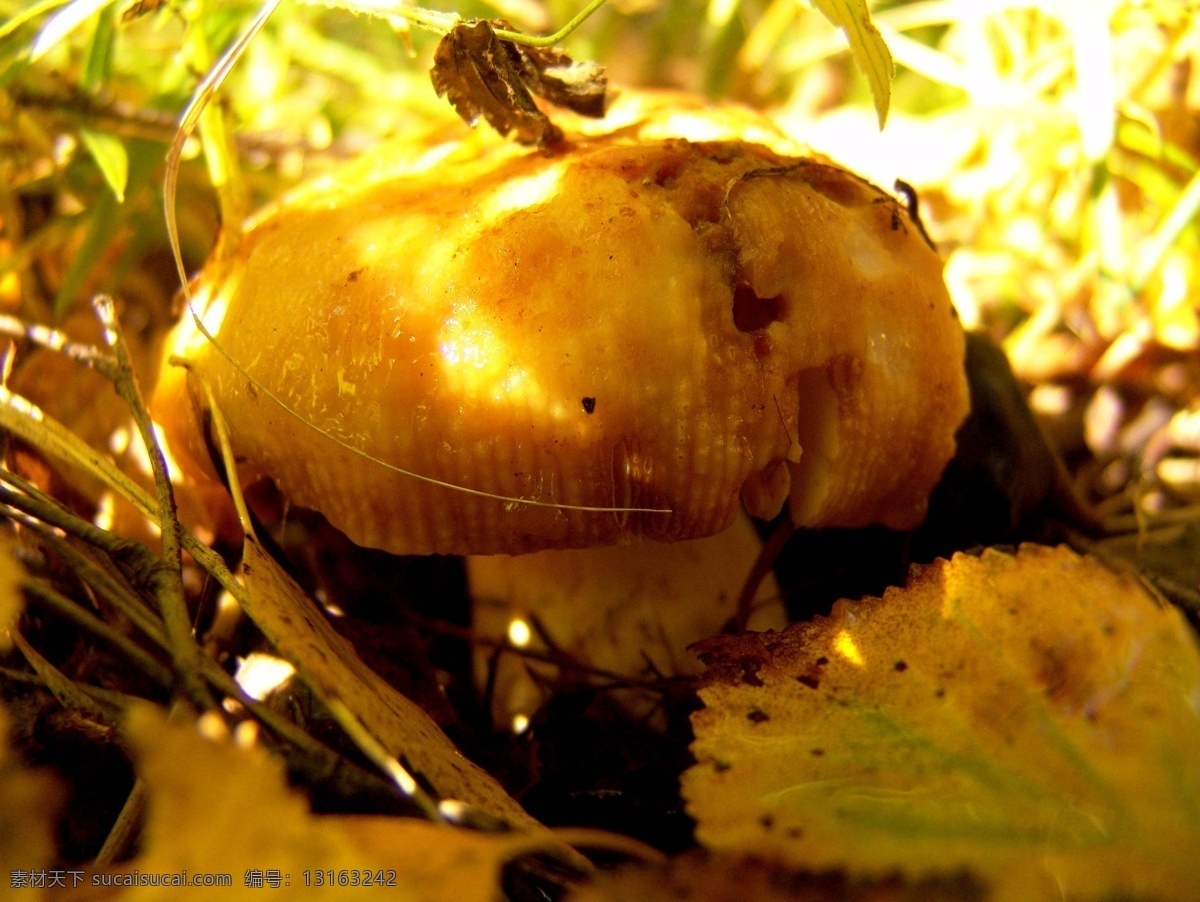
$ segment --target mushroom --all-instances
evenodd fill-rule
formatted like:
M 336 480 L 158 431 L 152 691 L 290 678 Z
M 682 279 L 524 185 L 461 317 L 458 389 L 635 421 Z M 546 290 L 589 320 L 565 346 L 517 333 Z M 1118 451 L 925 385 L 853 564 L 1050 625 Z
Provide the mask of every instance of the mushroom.
M 940 260 L 896 200 L 852 174 L 799 148 L 756 114 L 680 99 L 627 94 L 598 123 L 567 118 L 565 143 L 546 152 L 518 146 L 482 132 L 384 147 L 294 193 L 255 218 L 234 256 L 212 262 L 193 288 L 219 349 L 192 329 L 175 348 L 210 385 L 231 430 L 242 482 L 271 477 L 293 503 L 317 509 L 355 542 L 403 554 L 530 555 L 538 586 L 557 567 L 553 550 L 586 548 L 695 540 L 727 530 L 742 504 L 753 517 L 770 518 L 790 499 L 791 516 L 800 526 L 915 526 L 954 447 L 954 434 L 967 409 L 962 333 L 943 285 Z M 157 408 L 177 458 L 196 473 L 205 468 L 200 397 L 178 371 L 165 377 Z M 520 560 L 485 565 L 489 584 L 523 585 Z M 728 609 L 692 629 L 716 631 Z

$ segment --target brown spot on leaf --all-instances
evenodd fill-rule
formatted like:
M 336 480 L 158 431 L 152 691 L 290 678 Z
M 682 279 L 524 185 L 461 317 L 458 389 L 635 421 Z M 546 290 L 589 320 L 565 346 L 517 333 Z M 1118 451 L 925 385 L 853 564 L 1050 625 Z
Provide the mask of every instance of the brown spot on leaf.
M 771 661 L 772 656 L 759 634 L 716 635 L 695 643 L 689 647 L 709 669 L 705 677 L 710 681 L 734 685 L 739 683 L 759 687 L 764 683 L 758 675 L 760 669 Z

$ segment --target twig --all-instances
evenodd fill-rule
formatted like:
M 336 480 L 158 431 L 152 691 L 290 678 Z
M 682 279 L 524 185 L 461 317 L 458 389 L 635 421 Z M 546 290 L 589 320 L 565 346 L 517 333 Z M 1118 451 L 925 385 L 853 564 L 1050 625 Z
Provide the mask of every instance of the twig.
M 323 697 L 322 701 L 338 724 L 355 745 L 398 788 L 405 797 L 414 803 L 423 816 L 434 821 L 443 820 L 436 801 L 421 787 L 409 772 L 358 719 L 350 709 L 340 699 Z
M 772 570 L 776 561 L 796 529 L 789 510 L 785 512 L 784 520 L 774 530 L 763 545 L 743 583 L 737 602 L 735 621 L 736 631 L 741 632 L 746 630 L 748 622 L 753 612 L 754 601 L 761 583 Z
M 142 779 L 137 778 L 114 824 L 92 864 L 95 869 L 100 870 L 110 867 L 125 856 L 135 836 L 144 810 L 146 785 Z
M 128 565 L 133 572 L 141 573 L 153 557 L 147 548 L 135 540 L 122 538 L 106 531 L 68 511 L 25 480 L 8 470 L 0 467 L 0 502 L 79 539 L 84 542 L 103 551 L 113 559 Z M 13 486 L 20 491 L 10 490 L 9 485 Z
M 81 713 L 85 717 L 103 724 L 109 725 L 113 724 L 115 711 L 101 704 L 88 695 L 32 647 L 20 632 L 14 630 L 11 634 L 14 642 L 26 660 L 50 691 L 64 708 Z
M 148 639 L 160 650 L 166 650 L 166 642 L 162 626 L 153 610 L 141 597 L 137 590 L 126 582 L 119 573 L 113 573 L 65 540 L 59 537 L 43 524 L 27 519 L 22 525 L 36 533 L 41 543 L 71 568 L 74 574 L 107 603 L 122 614 Z
M 60 353 L 87 366 L 100 367 L 110 366 L 116 361 L 94 345 L 75 342 L 65 333 L 60 330 L 36 324 L 31 324 L 7 314 L 0 314 L 0 333 L 15 338 L 22 338 L 47 349 Z
M 499 639 L 480 635 L 471 629 L 435 619 L 410 610 L 400 612 L 400 616 L 420 629 L 440 635 L 450 636 L 469 644 L 494 649 L 499 653 L 509 653 L 517 657 L 555 666 L 563 670 L 570 670 L 606 681 L 610 684 L 598 688 L 627 688 L 666 692 L 669 685 L 691 682 L 692 678 L 684 676 L 664 676 L 648 679 L 630 676 L 582 662 L 556 646 L 552 649 L 544 651 L 526 646 L 518 647 L 505 638 Z M 531 627 L 537 628 L 536 618 L 530 618 Z M 543 631 L 538 632 L 539 638 L 544 641 Z
M 201 676 L 219 693 L 237 701 L 257 720 L 283 743 L 295 749 L 304 764 L 298 768 L 316 779 L 325 779 L 341 769 L 353 766 L 266 705 L 248 696 L 240 686 L 217 662 L 203 655 L 200 661 Z M 159 650 L 168 651 L 163 626 L 153 611 L 134 600 L 137 593 L 80 551 L 39 524 L 31 523 L 26 526 L 37 531 L 40 539 L 94 591 L 131 621 Z M 347 781 L 353 785 L 374 785 L 368 774 L 357 767 Z M 85 691 L 92 692 L 94 687 L 85 687 Z
M 27 399 L 0 385 L 0 427 L 11 432 L 53 459 L 82 469 L 128 501 L 149 519 L 157 519 L 159 513 L 152 497 L 102 455 Z M 182 546 L 207 572 L 240 601 L 245 598 L 244 589 L 217 553 L 186 530 L 182 532 Z M 129 542 L 107 534 L 112 542 Z
M 116 709 L 124 708 L 134 696 L 116 691 L 86 684 L 75 683 L 75 686 L 102 706 L 106 706 Z M 35 672 L 28 672 L 0 666 L 0 678 L 9 683 L 16 683 L 35 686 L 49 690 L 44 680 Z
M 100 294 L 92 301 L 110 348 L 115 353 L 115 364 L 111 377 L 114 386 L 131 411 L 150 461 L 157 494 L 158 521 L 161 529 L 162 552 L 161 565 L 151 570 L 151 582 L 166 631 L 171 653 L 183 690 L 200 711 L 208 710 L 215 704 L 199 674 L 200 649 L 194 639 L 182 581 L 181 527 L 177 515 L 177 507 L 164 456 L 155 437 L 153 425 L 141 394 L 136 374 L 123 337 L 112 299 Z
M 111 627 L 60 593 L 36 579 L 26 579 L 21 584 L 24 591 L 30 598 L 77 627 L 89 633 L 109 645 L 124 656 L 142 672 L 161 685 L 169 689 L 174 681 L 171 672 L 141 648 Z
M 172 114 L 133 106 L 110 96 L 83 91 L 73 84 L 64 84 L 61 91 L 37 89 L 17 84 L 10 89 L 13 101 L 18 106 L 41 108 L 77 124 L 95 127 L 121 136 L 139 138 L 165 145 L 170 143 L 177 129 L 176 117 Z M 295 137 L 273 136 L 267 133 L 239 132 L 231 137 L 241 153 L 264 154 L 272 158 L 281 158 L 297 150 L 308 156 L 337 156 L 337 142 L 331 147 L 315 144 L 300 134 Z

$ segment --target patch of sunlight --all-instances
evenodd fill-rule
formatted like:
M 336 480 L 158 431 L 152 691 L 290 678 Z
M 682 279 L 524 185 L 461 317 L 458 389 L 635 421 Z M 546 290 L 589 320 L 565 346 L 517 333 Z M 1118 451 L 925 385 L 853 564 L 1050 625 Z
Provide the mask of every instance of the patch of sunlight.
M 240 662 L 234 678 L 251 698 L 261 701 L 272 692 L 286 683 L 296 671 L 289 662 L 273 656 L 256 652 L 249 655 Z
M 534 175 L 509 179 L 486 195 L 478 206 L 485 221 L 499 220 L 506 213 L 536 206 L 549 200 L 555 195 L 563 173 L 563 166 L 559 165 L 547 169 Z
M 842 629 L 835 637 L 833 643 L 833 650 L 838 654 L 856 667 L 864 667 L 866 663 L 864 658 L 849 631 Z
M 515 618 L 510 622 L 507 632 L 507 636 L 510 643 L 517 648 L 523 648 L 528 646 L 532 637 L 532 632 L 528 623 L 521 618 Z
M 540 406 L 544 403 L 543 392 L 537 381 L 513 354 L 507 343 L 498 337 L 490 322 L 490 313 L 481 309 L 472 299 L 456 301 L 442 323 L 437 342 L 443 372 L 462 397 L 493 402 Z

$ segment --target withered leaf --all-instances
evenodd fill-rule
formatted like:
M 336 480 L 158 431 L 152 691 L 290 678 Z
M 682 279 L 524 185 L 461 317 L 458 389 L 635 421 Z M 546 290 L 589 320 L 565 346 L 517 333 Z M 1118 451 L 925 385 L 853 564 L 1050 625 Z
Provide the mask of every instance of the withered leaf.
M 538 826 L 493 777 L 462 756 L 448 738 L 424 712 L 372 672 L 353 649 L 326 621 L 316 606 L 252 536 L 244 544 L 244 572 L 251 618 L 300 675 L 326 697 L 340 699 L 392 755 L 404 756 L 416 772 L 426 779 L 442 796 L 462 800 L 521 828 Z
M 128 902 L 201 898 L 259 898 L 275 889 L 279 898 L 301 897 L 305 899 L 418 900 L 425 902 L 487 902 L 500 896 L 501 872 L 507 863 L 528 853 L 556 854 L 558 846 L 547 832 L 483 833 L 404 817 L 313 815 L 305 798 L 286 786 L 283 762 L 242 736 L 230 736 L 216 719 L 207 719 L 198 726 L 172 721 L 148 704 L 137 703 L 127 711 L 126 730 L 136 751 L 137 771 L 147 790 L 147 815 L 139 856 L 124 866 L 126 872 L 170 874 L 231 873 L 234 885 L 205 894 L 172 886 L 139 885 L 135 880 L 108 897 Z M 316 871 L 354 880 L 352 891 L 345 882 L 313 879 Z
M 512 45 L 522 58 L 524 65 L 523 77 L 532 91 L 554 104 L 568 108 L 579 114 L 595 118 L 604 117 L 609 99 L 607 78 L 603 67 L 589 61 L 577 61 L 556 48 L 541 48 L 519 45 Z
M 473 125 L 482 117 L 503 136 L 513 132 L 520 143 L 546 145 L 559 142 L 563 134 L 535 104 L 523 77 L 521 59 L 510 43 L 499 40 L 492 24 L 486 20 L 458 24 L 442 38 L 435 51 L 431 79 L 438 96 L 446 98 L 465 121 Z
M 713 668 L 700 696 L 706 707 L 693 715 L 695 765 L 682 777 L 682 793 L 702 844 L 716 850 L 778 857 L 797 869 L 843 869 L 857 878 L 900 873 L 910 880 L 965 870 L 988 884 L 995 900 L 1146 898 L 1191 900 L 1200 876 L 1200 775 L 1192 764 L 1200 752 L 1200 652 L 1179 611 L 1165 607 L 1134 578 L 1066 549 L 1025 545 L 1013 556 L 993 551 L 936 562 L 881 599 L 837 602 L 830 616 L 763 635 L 754 679 L 744 677 L 745 643 L 734 644 L 727 655 L 713 642 L 700 651 Z
M 610 97 L 604 68 L 590 62 L 579 62 L 554 47 L 538 48 L 499 39 L 495 30 L 511 28 L 505 20 L 460 22 L 445 36 L 436 48 L 431 78 L 438 95 L 446 97 L 463 119 L 473 125 L 482 117 L 504 136 L 513 131 L 521 143 L 545 145 L 561 141 L 562 133 L 534 103 L 532 93 L 584 116 L 603 117 Z

